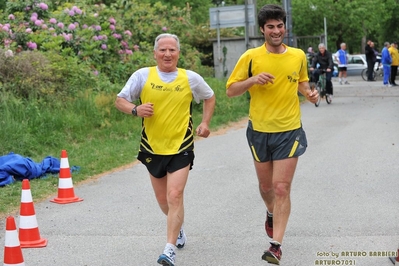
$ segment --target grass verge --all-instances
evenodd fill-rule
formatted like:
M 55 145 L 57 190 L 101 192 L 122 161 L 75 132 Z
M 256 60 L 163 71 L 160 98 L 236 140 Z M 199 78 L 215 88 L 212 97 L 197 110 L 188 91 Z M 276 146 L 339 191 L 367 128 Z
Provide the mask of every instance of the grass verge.
M 46 156 L 60 158 L 61 150 L 67 150 L 70 167 L 79 166 L 80 170 L 72 173 L 73 181 L 75 185 L 106 172 L 130 164 L 135 161 L 139 145 L 141 125 L 141 120 L 119 112 L 114 106 L 115 97 L 120 88 L 112 93 L 107 94 L 83 92 L 75 99 L 67 99 L 50 103 L 34 99 L 23 101 L 3 92 L 0 98 L 0 110 L 2 114 L 2 121 L 0 121 L 0 156 L 13 152 L 32 159 L 39 164 Z M 232 122 L 236 122 L 247 116 L 249 102 L 247 96 L 228 98 L 225 94 L 225 80 L 220 80 L 213 78 L 206 78 L 207 83 L 214 89 L 217 103 L 211 123 L 211 129 L 214 131 Z M 20 205 L 21 182 L 14 183 L 0 188 L 0 217 L 17 211 Z M 56 194 L 58 189 L 58 175 L 49 175 L 44 178 L 34 179 L 30 181 L 32 197 L 36 203 Z M 198 125 L 202 117 L 202 103 L 194 104 L 193 113 L 194 125 Z
M 23 101 L 15 98 L 9 94 L 0 91 L 0 112 L 2 116 L 0 123 L 0 155 L 5 155 L 11 152 L 30 158 L 36 162 L 40 162 L 47 156 L 60 158 L 61 150 L 67 150 L 70 167 L 79 166 L 81 170 L 72 173 L 73 181 L 76 185 L 113 170 L 132 165 L 136 160 L 139 145 L 141 126 L 141 120 L 119 112 L 114 106 L 114 100 L 120 88 L 116 88 L 113 93 L 107 94 L 82 92 L 78 98 L 50 103 L 34 99 Z M 214 89 L 216 97 L 216 105 L 214 115 L 211 122 L 211 128 L 213 132 L 228 125 L 241 120 L 248 115 L 249 99 L 247 95 L 233 98 L 228 98 L 225 93 L 225 80 L 220 80 L 213 78 L 206 78 L 207 83 Z M 0 188 L 0 216 L 3 217 L 17 211 L 20 205 L 21 187 L 21 182 L 14 183 Z M 58 175 L 49 175 L 43 178 L 33 179 L 30 182 L 32 197 L 36 203 L 57 194 L 58 186 Z M 202 104 L 194 104 L 193 113 L 194 126 L 200 123 L 202 116 Z M 299 101 L 304 101 L 302 96 Z

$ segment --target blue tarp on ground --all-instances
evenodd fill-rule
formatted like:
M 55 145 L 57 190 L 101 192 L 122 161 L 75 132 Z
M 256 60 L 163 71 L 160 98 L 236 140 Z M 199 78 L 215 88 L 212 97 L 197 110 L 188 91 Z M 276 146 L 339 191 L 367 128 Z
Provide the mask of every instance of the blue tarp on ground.
M 0 156 L 0 186 L 4 186 L 12 183 L 18 180 L 27 179 L 31 179 L 45 176 L 48 173 L 54 174 L 59 173 L 60 169 L 60 160 L 56 158 L 49 156 L 45 157 L 41 163 L 36 163 L 31 159 L 11 152 L 7 155 L 3 156 Z

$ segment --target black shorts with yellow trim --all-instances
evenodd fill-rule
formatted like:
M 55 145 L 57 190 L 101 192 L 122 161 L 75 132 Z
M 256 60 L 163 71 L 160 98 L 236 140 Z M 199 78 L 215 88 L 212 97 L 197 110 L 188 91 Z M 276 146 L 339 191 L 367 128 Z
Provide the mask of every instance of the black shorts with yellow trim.
M 294 130 L 278 133 L 270 133 L 260 132 L 253 130 L 251 121 L 249 121 L 247 130 L 246 134 L 248 143 L 254 160 L 258 162 L 264 162 L 276 160 L 280 160 L 299 156 L 303 154 L 306 150 L 307 146 L 307 140 L 305 132 L 302 127 Z
M 157 155 L 143 152 L 139 152 L 137 159 L 143 163 L 147 168 L 147 169 L 151 175 L 157 178 L 161 178 L 167 175 L 167 173 L 172 173 L 185 167 L 189 165 L 191 170 L 194 164 L 194 151 L 186 151 L 181 153 L 173 155 Z

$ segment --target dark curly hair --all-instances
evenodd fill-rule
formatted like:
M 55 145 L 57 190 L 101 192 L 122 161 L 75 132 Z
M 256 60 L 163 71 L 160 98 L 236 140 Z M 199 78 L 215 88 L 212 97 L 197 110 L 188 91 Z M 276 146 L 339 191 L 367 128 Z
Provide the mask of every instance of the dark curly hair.
M 280 20 L 284 22 L 285 25 L 286 23 L 286 13 L 284 9 L 281 6 L 273 4 L 269 4 L 265 5 L 259 10 L 258 15 L 258 25 L 263 28 L 267 21 L 268 20 L 272 19 L 276 20 Z

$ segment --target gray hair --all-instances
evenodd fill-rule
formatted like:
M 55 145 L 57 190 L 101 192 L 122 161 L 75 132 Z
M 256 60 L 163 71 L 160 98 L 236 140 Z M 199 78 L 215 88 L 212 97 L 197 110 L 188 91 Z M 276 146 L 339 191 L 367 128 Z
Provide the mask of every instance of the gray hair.
M 390 43 L 388 42 L 384 42 L 384 46 L 386 47 L 390 45 Z
M 154 45 L 154 52 L 158 47 L 158 43 L 160 39 L 165 38 L 172 38 L 176 40 L 177 44 L 177 48 L 180 52 L 180 42 L 178 37 L 174 34 L 167 33 L 163 33 L 163 34 L 158 35 L 155 40 Z
M 325 48 L 325 44 L 324 43 L 320 43 L 318 46 L 319 50 L 321 48 Z

